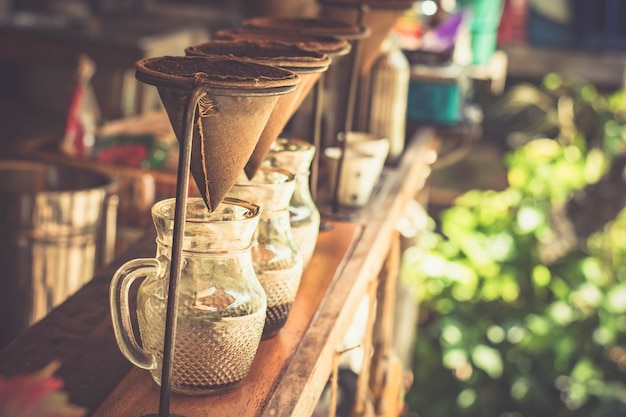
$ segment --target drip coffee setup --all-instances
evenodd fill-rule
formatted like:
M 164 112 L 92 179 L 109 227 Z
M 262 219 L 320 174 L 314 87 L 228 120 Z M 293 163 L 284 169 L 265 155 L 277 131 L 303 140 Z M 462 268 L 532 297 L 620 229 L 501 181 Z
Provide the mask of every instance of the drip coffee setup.
M 334 58 L 332 64 L 316 85 L 312 108 L 303 109 L 299 112 L 310 116 L 311 124 L 303 123 L 303 118 L 296 114 L 297 124 L 313 132 L 312 142 L 318 151 L 311 167 L 311 191 L 316 201 L 321 202 L 317 197 L 319 164 L 324 162 L 335 167 L 327 167 L 327 171 L 344 172 L 345 155 L 355 153 L 345 148 L 356 148 L 356 157 L 362 161 L 352 172 L 352 177 L 358 178 L 367 170 L 379 165 L 377 161 L 382 155 L 372 155 L 367 148 L 380 146 L 370 144 L 349 146 L 346 137 L 364 139 L 363 132 L 352 135 L 356 117 L 355 110 L 357 100 L 371 100 L 369 93 L 360 88 L 359 81 L 371 68 L 381 45 L 402 13 L 412 6 L 407 0 L 381 1 L 340 1 L 328 0 L 319 2 L 322 7 L 318 18 L 260 17 L 243 20 L 242 29 L 218 32 L 218 36 L 233 39 L 240 39 L 260 36 L 304 44 L 330 54 Z M 374 184 L 343 184 L 350 179 L 335 175 L 326 179 L 330 193 L 328 206 L 323 217 L 345 220 L 355 220 L 363 206 L 362 201 L 367 201 Z M 342 39 L 350 44 L 350 50 L 332 54 L 318 47 L 324 40 L 312 40 L 310 36 Z M 371 136 L 367 139 L 369 143 L 388 139 Z M 331 150 L 332 155 L 329 159 L 325 157 L 326 148 L 340 148 Z M 306 137 L 306 133 L 295 129 L 295 137 Z M 352 195 L 348 200 L 339 197 L 342 192 Z M 377 180 L 382 170 L 377 170 L 375 174 Z
M 110 299 L 114 332 L 121 351 L 132 364 L 149 371 L 160 389 L 158 414 L 146 414 L 142 417 L 179 417 L 170 413 L 170 398 L 173 393 L 195 396 L 216 395 L 232 391 L 246 378 L 261 340 L 276 337 L 288 317 L 305 267 L 311 258 L 321 221 L 316 205 L 319 155 L 325 149 L 322 130 L 323 110 L 328 102 L 324 91 L 325 73 L 338 57 L 351 57 L 344 76 L 345 118 L 336 139 L 339 151 L 335 159 L 331 207 L 334 219 L 352 219 L 339 211 L 342 204 L 350 207 L 350 200 L 341 199 L 343 165 L 372 152 L 386 157 L 384 148 L 368 149 L 370 143 L 352 130 L 359 75 L 372 59 L 362 54 L 362 43 L 372 32 L 363 24 L 372 4 L 364 2 L 328 2 L 322 4 L 356 12 L 356 24 L 322 18 L 254 18 L 243 22 L 242 29 L 218 32 L 216 39 L 186 48 L 184 56 L 166 56 L 142 59 L 136 63 L 136 79 L 156 87 L 180 147 L 175 198 L 158 202 L 151 209 L 157 235 L 157 252 L 154 258 L 129 260 L 116 271 L 111 282 Z M 279 137 L 312 90 L 312 143 Z M 130 286 L 142 277 L 137 296 L 138 333 L 133 327 L 130 311 Z M 296 238 L 296 221 L 289 213 L 300 202 L 300 211 L 306 214 L 304 234 Z M 194 179 L 201 198 L 188 197 L 190 176 Z M 366 198 L 354 206 L 365 206 Z M 386 7 L 388 2 L 380 2 L 377 7 Z
M 0 372 L 10 377 L 60 363 L 58 374 L 71 402 L 85 409 L 91 417 L 165 417 L 244 416 L 277 417 L 319 415 L 336 409 L 338 372 L 348 359 L 354 365 L 353 349 L 359 342 L 364 348 L 353 412 L 363 416 L 363 403 L 387 404 L 399 414 L 402 387 L 397 384 L 402 367 L 387 361 L 391 336 L 380 329 L 385 313 L 393 312 L 394 264 L 399 262 L 397 222 L 424 184 L 436 139 L 430 129 L 417 129 L 410 137 L 399 164 L 385 166 L 383 175 L 362 176 L 376 186 L 370 198 L 362 193 L 353 201 L 351 186 L 363 187 L 362 182 L 342 180 L 340 190 L 332 190 L 340 158 L 346 171 L 373 164 L 372 156 L 384 156 L 386 141 L 352 128 L 358 125 L 344 116 L 350 99 L 360 103 L 362 93 L 352 85 L 353 71 L 362 77 L 361 69 L 375 30 L 367 23 L 377 8 L 355 1 L 313 18 L 259 17 L 242 21 L 239 29 L 218 31 L 213 37 L 179 45 L 180 56 L 154 54 L 133 58 L 135 78 L 152 89 L 161 101 L 157 117 L 121 119 L 121 127 L 155 123 L 165 128 L 175 151 L 166 166 L 131 171 L 154 177 L 163 188 L 141 209 L 141 234 L 69 298 L 0 352 Z M 366 329 L 363 340 L 355 342 L 352 329 L 363 324 Z M 339 209 L 332 213 L 332 196 L 339 192 Z M 99 160 L 78 161 L 100 169 Z
M 354 76 L 357 72 L 360 53 L 360 44 L 362 40 L 370 35 L 370 29 L 362 25 L 362 13 L 354 23 L 330 18 L 304 18 L 262 17 L 245 20 L 242 24 L 243 30 L 251 32 L 255 35 L 268 36 L 280 36 L 289 41 L 302 42 L 302 36 L 328 37 L 343 40 L 349 45 L 345 48 L 332 50 L 330 55 L 335 61 L 340 60 L 339 64 L 335 63 L 330 69 L 330 77 L 333 81 L 326 86 L 326 75 L 317 83 L 313 99 L 311 115 L 313 138 L 312 142 L 318 151 L 313 161 L 310 182 L 314 198 L 317 197 L 319 168 L 320 162 L 319 155 L 327 144 L 333 142 L 340 129 L 341 122 L 338 117 L 346 109 L 343 124 L 343 130 L 351 129 L 358 83 Z M 340 214 L 337 199 L 333 197 L 333 218 Z M 364 4 L 351 4 L 363 13 L 368 7 Z M 323 222 L 321 227 L 328 228 L 330 223 Z M 323 119 L 330 128 L 322 128 Z M 315 42 L 323 45 L 324 40 Z M 347 62 L 340 57 L 348 58 Z M 348 85 L 347 89 L 342 86 Z
M 338 58 L 349 53 L 351 49 L 351 45 L 345 37 L 351 38 L 353 36 L 350 31 L 346 30 L 347 35 L 340 37 L 334 32 L 329 32 L 322 31 L 322 22 L 329 26 L 329 21 L 319 21 L 312 19 L 304 19 L 267 17 L 245 20 L 241 29 L 225 29 L 217 31 L 214 36 L 216 39 L 237 40 L 256 40 L 260 38 L 272 41 L 284 42 L 297 45 L 298 47 L 324 54 L 332 60 L 329 66 Z M 290 120 L 303 127 L 295 135 L 299 137 L 306 136 L 306 132 L 312 132 L 308 141 L 312 147 L 312 157 L 308 164 L 308 189 L 312 200 L 316 200 L 318 179 L 319 157 L 318 149 L 321 149 L 323 99 L 325 72 L 321 72 L 318 82 L 313 86 L 313 92 L 309 97 L 305 97 Z M 306 112 L 306 117 L 293 117 Z M 341 27 L 341 23 L 337 22 L 334 26 Z
M 252 153 L 280 95 L 293 93 L 301 78 L 289 70 L 218 56 L 200 57 L 168 57 L 148 58 L 137 63 L 137 78 L 141 81 L 156 86 L 180 145 L 175 201 L 158 213 L 157 205 L 152 209 L 156 226 L 160 218 L 169 226 L 158 229 L 160 257 L 139 265 L 133 259 L 119 269 L 111 282 L 111 308 L 116 338 L 122 351 L 131 362 L 146 369 L 161 369 L 161 374 L 152 373 L 161 386 L 159 417 L 169 417 L 169 402 L 172 389 L 181 392 L 220 392 L 233 387 L 247 372 L 261 337 L 266 307 L 266 298 L 252 270 L 249 257 L 244 257 L 238 266 L 231 266 L 250 290 L 249 299 L 255 294 L 258 299 L 245 309 L 249 312 L 234 317 L 256 316 L 248 333 L 238 322 L 233 323 L 234 329 L 215 329 L 202 337 L 199 343 L 194 337 L 199 328 L 192 323 L 204 317 L 205 324 L 222 322 L 225 311 L 236 301 L 228 299 L 234 292 L 221 287 L 222 300 L 213 294 L 217 282 L 204 283 L 205 287 L 188 289 L 194 304 L 190 312 L 202 312 L 189 325 L 186 335 L 191 351 L 185 353 L 193 362 L 201 351 L 193 351 L 194 346 L 210 346 L 218 334 L 229 345 L 243 342 L 241 333 L 247 333 L 244 343 L 246 355 L 239 350 L 233 351 L 231 356 L 224 359 L 227 364 L 244 364 L 234 381 L 221 382 L 220 378 L 210 374 L 187 382 L 185 372 L 202 373 L 203 362 L 190 369 L 183 366 L 174 375 L 174 349 L 177 332 L 180 285 L 183 266 L 203 247 L 211 260 L 210 252 L 233 253 L 237 260 L 239 252 L 251 250 L 249 243 L 254 229 L 244 233 L 242 228 L 234 226 L 229 234 L 214 228 L 216 224 L 240 221 L 248 223 L 255 218 L 258 224 L 259 207 L 237 200 L 228 200 L 231 204 L 248 211 L 236 214 L 219 208 Z M 146 311 L 139 315 L 145 317 L 142 334 L 149 334 L 153 350 L 140 348 L 134 336 L 129 313 L 128 291 L 134 279 L 154 273 L 168 282 L 167 289 L 155 287 L 153 297 L 168 300 L 155 311 L 165 311 L 163 342 L 159 343 L 160 331 L 146 330 L 151 315 Z M 202 196 L 203 210 L 195 208 L 196 213 L 186 222 L 188 210 L 194 212 L 188 205 L 188 182 L 191 173 Z M 197 270 L 189 270 L 188 280 L 201 280 L 207 265 Z M 217 209 L 226 211 L 216 218 L 203 216 L 204 210 L 215 214 Z M 231 248 L 220 247 L 221 243 L 241 240 L 241 244 Z M 232 280 L 233 275 L 219 263 L 214 266 Z M 224 355 L 224 343 L 207 350 Z M 197 242 L 205 234 L 215 241 Z M 147 280 L 143 282 L 147 288 L 151 284 Z M 162 357 L 161 363 L 155 357 Z

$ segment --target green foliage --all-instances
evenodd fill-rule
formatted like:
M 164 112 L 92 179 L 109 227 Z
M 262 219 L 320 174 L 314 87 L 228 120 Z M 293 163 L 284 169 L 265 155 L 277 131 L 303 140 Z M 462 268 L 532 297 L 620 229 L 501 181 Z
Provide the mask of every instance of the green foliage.
M 626 209 L 612 222 L 590 237 L 584 245 L 551 265 L 541 261 L 540 250 L 552 236 L 550 218 L 553 208 L 564 203 L 573 192 L 597 181 L 608 168 L 613 157 L 626 149 L 626 129 L 621 114 L 626 105 L 623 95 L 602 96 L 589 86 L 572 86 L 555 76 L 546 77 L 545 88 L 562 103 L 568 99 L 575 109 L 593 110 L 603 133 L 603 141 L 585 140 L 573 119 L 562 118 L 559 137 L 534 139 L 506 154 L 509 187 L 503 191 L 472 190 L 459 197 L 451 207 L 443 212 L 438 225 L 431 219 L 431 229 L 419 237 L 419 244 L 404 252 L 402 277 L 418 285 L 421 314 L 415 352 L 415 381 L 407 397 L 410 408 L 422 417 L 459 416 L 483 417 L 582 416 L 586 417 L 622 415 L 626 412 Z

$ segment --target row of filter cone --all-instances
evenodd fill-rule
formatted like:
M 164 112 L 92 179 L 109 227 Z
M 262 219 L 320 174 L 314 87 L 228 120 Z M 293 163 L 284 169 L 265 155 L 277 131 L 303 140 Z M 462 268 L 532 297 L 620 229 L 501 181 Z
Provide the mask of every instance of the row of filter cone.
M 371 31 L 363 26 L 325 18 L 294 18 L 260 17 L 246 20 L 240 29 L 223 30 L 215 33 L 213 39 L 202 44 L 186 47 L 184 56 L 165 56 L 142 59 L 136 63 L 136 78 L 142 82 L 156 86 L 178 141 L 182 144 L 191 129 L 192 137 L 190 171 L 209 211 L 213 211 L 234 184 L 243 170 L 249 179 L 254 176 L 271 147 L 314 86 L 336 57 L 347 55 L 352 47 L 352 41 L 368 37 Z M 195 117 L 191 120 L 187 114 L 190 108 L 195 109 Z M 196 103 L 191 103 L 199 90 L 203 91 Z
M 234 272 L 253 270 L 247 265 L 254 259 L 254 271 L 259 277 L 266 300 L 267 314 L 263 319 L 263 337 L 274 337 L 287 320 L 305 266 L 311 256 L 312 246 L 304 255 L 302 245 L 287 244 L 292 255 L 281 262 L 260 244 L 261 239 L 278 241 L 282 224 L 286 225 L 288 244 L 294 240 L 286 205 L 295 190 L 295 173 L 261 167 L 289 120 L 335 57 L 348 54 L 351 48 L 350 40 L 366 36 L 370 32 L 362 27 L 328 19 L 258 18 L 247 22 L 241 30 L 217 33 L 215 40 L 186 48 L 184 56 L 167 56 L 143 59 L 136 64 L 138 80 L 156 86 L 177 139 L 183 147 L 178 171 L 192 174 L 208 212 L 201 209 L 199 219 L 214 215 L 225 223 L 229 216 L 219 212 L 230 202 L 234 205 L 244 203 L 262 208 L 255 239 L 259 242 L 250 258 L 245 256 Z M 204 315 L 184 314 L 175 338 L 178 309 L 170 306 L 169 300 L 183 299 L 180 304 L 208 314 L 215 310 L 214 301 L 230 306 L 254 307 L 253 303 L 234 303 L 232 297 L 240 291 L 225 292 L 215 285 L 199 290 L 185 278 L 189 291 L 179 287 L 183 247 L 175 238 L 184 236 L 174 224 L 171 253 L 172 263 L 164 332 L 156 331 L 161 322 L 150 316 L 150 311 L 163 310 L 162 284 L 153 278 L 158 291 L 151 291 L 148 276 L 138 291 L 138 304 L 147 306 L 137 314 L 144 346 L 156 346 L 155 351 L 161 350 L 163 369 L 161 373 L 154 353 L 139 350 L 129 325 L 127 292 L 133 279 L 161 262 L 149 259 L 150 265 L 140 265 L 145 260 L 131 260 L 115 273 L 111 286 L 111 308 L 116 337 L 123 353 L 138 366 L 152 370 L 153 378 L 165 388 L 160 394 L 169 396 L 169 390 L 194 395 L 223 392 L 232 389 L 246 376 L 258 346 L 260 334 L 251 332 L 249 322 L 240 319 L 257 316 L 246 311 L 237 312 L 235 321 L 243 332 L 218 326 L 195 326 Z M 202 271 L 201 282 L 208 280 L 207 274 L 216 274 L 232 263 L 216 264 L 222 252 L 209 253 L 204 260 L 197 252 L 206 239 L 216 239 L 223 244 L 230 241 L 221 233 L 188 234 L 196 240 L 186 269 L 192 271 L 193 258 Z M 245 187 L 237 186 L 244 172 L 250 181 L 259 176 L 272 185 L 276 182 L 285 186 L 272 193 L 263 191 L 268 187 L 260 180 Z M 313 230 L 305 232 L 310 241 L 315 242 L 319 227 L 316 223 Z M 169 402 L 161 402 L 160 415 L 169 415 Z M 166 203 L 157 203 L 153 211 L 159 237 L 159 225 L 173 222 L 158 222 L 155 209 Z M 181 171 L 180 164 L 189 160 L 189 171 Z M 234 283 L 230 270 L 222 278 Z M 174 342 L 176 340 L 176 361 L 172 361 Z M 190 222 L 190 229 L 198 227 L 202 222 Z M 260 211 L 247 209 L 250 215 L 258 216 Z M 164 213 L 171 213 L 170 202 Z M 206 330 L 215 328 L 220 331 L 211 333 Z M 178 183 L 177 192 L 185 188 Z M 205 263 L 216 263 L 206 269 Z M 231 240 L 237 241 L 241 232 Z

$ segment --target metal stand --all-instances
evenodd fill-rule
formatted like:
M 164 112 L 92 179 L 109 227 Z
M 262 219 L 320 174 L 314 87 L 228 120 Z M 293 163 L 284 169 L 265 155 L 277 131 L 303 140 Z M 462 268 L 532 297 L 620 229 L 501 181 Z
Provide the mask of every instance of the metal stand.
M 311 167 L 309 182 L 309 188 L 310 188 L 313 201 L 317 201 L 317 190 L 319 178 L 319 169 L 320 159 L 319 155 L 321 151 L 322 121 L 324 94 L 324 74 L 322 74 L 315 85 L 313 107 L 313 144 L 315 147 L 315 151 Z M 326 231 L 332 229 L 332 224 L 322 219 L 320 219 L 319 231 Z
M 346 138 L 348 133 L 352 131 L 352 125 L 354 121 L 355 106 L 359 77 L 359 67 L 362 51 L 360 39 L 354 41 L 354 48 L 350 71 L 351 75 L 349 87 L 346 117 L 345 121 L 343 138 L 339 135 L 340 154 L 338 159 L 336 175 L 331 205 L 331 216 L 337 218 L 342 218 L 348 220 L 353 220 L 359 216 L 354 212 L 340 213 L 339 190 L 341 183 L 341 173 L 346 155 L 347 142 Z M 401 10 L 410 8 L 412 3 L 411 0 L 365 0 L 361 3 L 356 3 L 349 0 L 317 0 L 321 3 L 336 7 L 351 8 L 358 7 L 357 24 L 363 28 L 365 13 L 372 9 Z
M 331 216 L 342 220 L 353 221 L 357 216 L 353 213 L 340 213 L 339 190 L 341 183 L 341 174 L 346 152 L 346 134 L 352 131 L 352 126 L 354 117 L 354 113 L 359 77 L 359 65 L 361 54 L 361 39 L 359 38 L 354 40 L 351 64 L 347 106 L 344 127 L 344 139 L 339 141 L 341 151 L 338 160 L 334 187 L 331 205 Z M 369 8 L 367 4 L 360 4 L 357 22 L 358 27 L 363 27 L 364 14 Z
M 174 218 L 172 250 L 170 269 L 163 352 L 162 373 L 160 389 L 159 413 L 145 415 L 141 417 L 184 417 L 179 415 L 169 413 L 171 392 L 171 382 L 175 342 L 175 336 L 177 328 L 178 292 L 182 263 L 182 247 L 186 214 L 186 210 L 189 182 L 192 144 L 193 140 L 193 125 L 199 100 L 207 94 L 205 88 L 197 87 L 191 94 L 185 113 L 185 131 L 183 135 L 184 140 L 180 148 L 177 174 L 176 199 Z
M 319 172 L 319 167 L 320 159 L 319 155 L 321 150 L 322 122 L 323 105 L 324 97 L 324 74 L 322 74 L 315 85 L 313 100 L 313 144 L 315 148 L 315 152 L 313 158 L 309 180 L 309 186 L 313 200 L 317 202 L 317 191 Z

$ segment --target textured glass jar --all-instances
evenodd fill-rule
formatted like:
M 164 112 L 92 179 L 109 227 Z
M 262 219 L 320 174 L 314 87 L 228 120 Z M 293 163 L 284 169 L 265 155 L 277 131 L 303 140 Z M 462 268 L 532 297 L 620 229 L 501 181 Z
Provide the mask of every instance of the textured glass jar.
M 312 197 L 309 183 L 310 167 L 316 152 L 315 146 L 303 140 L 295 139 L 279 138 L 272 146 L 266 158 L 265 163 L 270 166 L 285 169 L 295 174 L 296 187 L 289 204 L 290 221 L 294 238 L 302 253 L 303 265 L 307 266 L 314 252 L 318 237 L 320 225 L 320 213 Z
M 256 274 L 267 294 L 267 310 L 266 321 L 263 333 L 263 340 L 275 336 L 285 324 L 297 293 L 303 272 L 303 263 L 302 254 L 294 238 L 291 227 L 288 207 L 295 188 L 295 175 L 286 170 L 268 167 L 261 167 L 252 179 L 248 181 L 243 175 L 229 191 L 229 196 L 252 202 L 260 206 L 262 212 L 252 245 L 252 258 Z
M 233 389 L 247 376 L 260 342 L 266 314 L 266 298 L 264 290 L 255 274 L 251 254 L 251 243 L 259 218 L 260 209 L 256 204 L 225 198 L 213 212 L 209 212 L 202 198 L 189 198 L 182 247 L 182 268 L 179 285 L 179 300 L 172 375 L 172 391 L 189 395 L 205 395 L 222 393 Z M 111 307 L 114 332 L 121 351 L 135 366 L 150 370 L 154 380 L 160 384 L 173 231 L 175 199 L 168 199 L 156 203 L 151 210 L 157 233 L 157 249 L 155 258 L 129 260 L 114 274 L 111 284 Z M 129 290 L 134 281 L 143 277 L 137 295 L 137 318 L 142 348 L 134 337 L 129 308 Z

